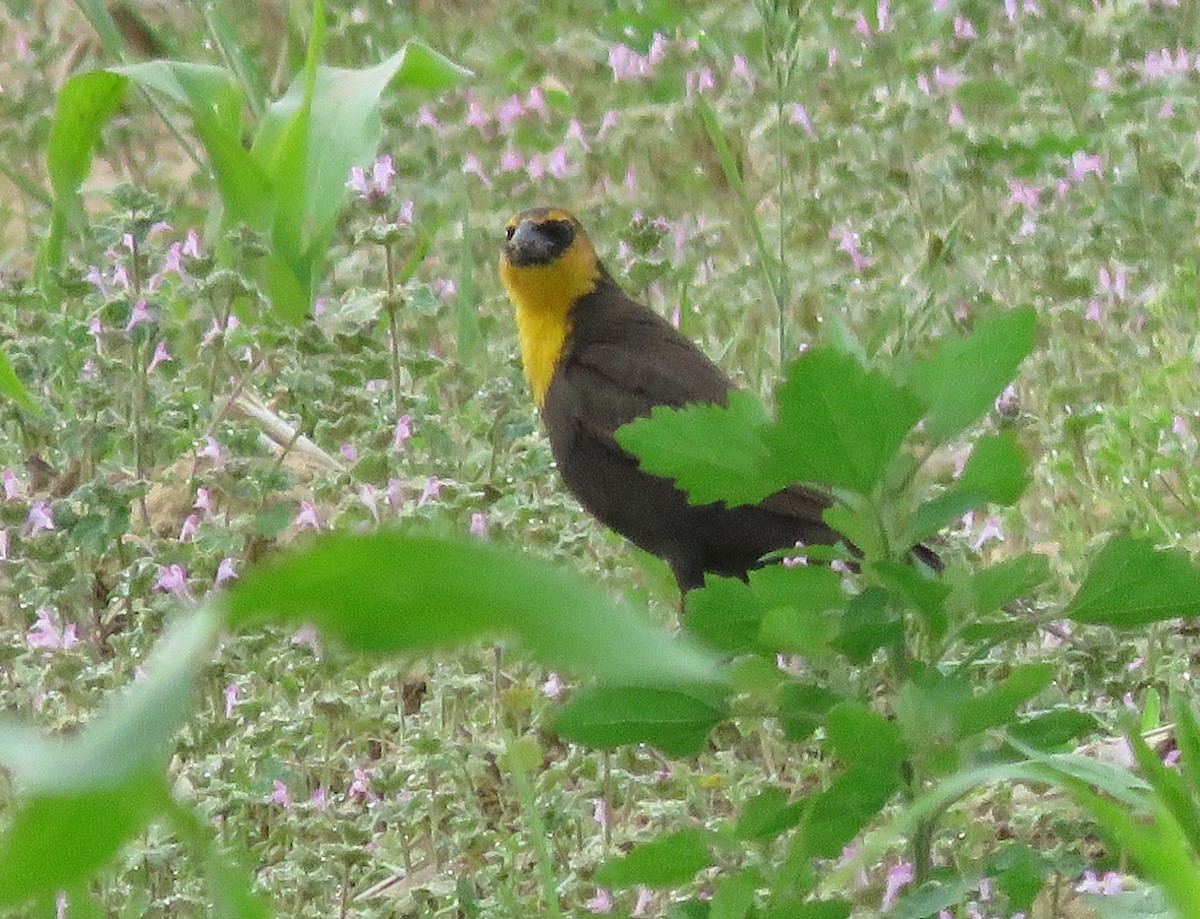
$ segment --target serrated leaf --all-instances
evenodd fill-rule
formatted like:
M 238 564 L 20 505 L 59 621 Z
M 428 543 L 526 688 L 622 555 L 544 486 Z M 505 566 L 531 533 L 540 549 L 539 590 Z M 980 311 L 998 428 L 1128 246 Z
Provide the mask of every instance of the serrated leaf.
M 842 614 L 838 634 L 830 645 L 853 663 L 862 664 L 870 660 L 877 650 L 894 645 L 904 637 L 903 621 L 892 606 L 888 591 L 879 587 L 869 587 L 861 593 L 851 599 Z
M 786 737 L 793 742 L 805 740 L 819 727 L 823 725 L 828 711 L 835 705 L 844 701 L 843 697 L 835 692 L 822 686 L 811 684 L 788 683 L 781 688 L 778 695 L 779 717 Z
M 928 410 L 927 430 L 937 443 L 945 443 L 981 416 L 992 404 L 1013 377 L 1017 367 L 1032 350 L 1036 316 L 1031 308 L 1021 308 L 979 321 L 970 337 L 947 337 L 929 358 L 911 366 L 907 382 Z
M 989 567 L 975 571 L 968 582 L 972 596 L 971 610 L 977 615 L 1001 609 L 1019 598 L 1029 596 L 1046 581 L 1050 573 L 1048 561 L 1043 555 L 1023 554 Z
M 863 369 L 851 356 L 826 348 L 815 348 L 790 365 L 785 384 L 776 391 L 780 420 L 762 434 L 773 455 L 772 468 L 780 483 L 802 482 L 844 487 L 861 494 L 870 493 L 922 412 L 917 398 L 881 374 Z
M 788 793 L 781 788 L 774 786 L 769 786 L 743 804 L 735 829 L 735 836 L 741 840 L 767 841 L 776 837 L 796 824 L 801 818 L 804 807 L 802 802 L 788 803 Z
M 972 736 L 989 728 L 1005 725 L 1014 720 L 1018 708 L 1050 685 L 1054 677 L 1054 668 L 1049 665 L 1030 664 L 1016 666 L 999 685 L 964 700 L 954 711 L 954 717 L 957 735 L 960 739 Z
M 691 756 L 702 750 L 713 727 L 727 715 L 727 694 L 722 688 L 690 686 L 686 688 L 602 685 L 577 691 L 559 711 L 555 721 L 555 731 L 564 737 L 597 748 L 606 749 L 637 743 L 649 743 L 671 756 Z
M 977 441 L 960 478 L 941 494 L 921 506 L 915 514 L 911 526 L 911 534 L 914 542 L 924 541 L 966 513 L 987 504 L 1011 505 L 1020 497 L 1029 481 L 1026 453 L 1011 432 L 1004 432 L 981 438 Z
M 367 534 L 327 533 L 305 549 L 274 560 L 246 573 L 230 590 L 231 623 L 236 629 L 267 621 L 312 624 L 351 649 L 379 653 L 422 652 L 491 637 L 513 637 L 528 651 L 551 666 L 627 684 L 684 684 L 716 680 L 714 658 L 690 641 L 671 638 L 632 609 L 611 603 L 604 595 L 563 572 L 478 540 L 446 539 L 387 532 Z
M 713 859 L 703 835 L 698 830 L 683 830 L 638 846 L 626 855 L 606 861 L 596 871 L 596 882 L 607 887 L 622 888 L 640 884 L 656 889 L 676 887 L 691 881 L 697 872 L 713 864 Z
M 912 564 L 890 561 L 875 563 L 874 569 L 890 590 L 913 606 L 921 616 L 933 638 L 938 639 L 944 634 L 948 624 L 945 603 L 951 589 L 943 580 L 926 577 Z
M 682 624 L 687 631 L 712 649 L 723 654 L 738 655 L 755 650 L 763 612 L 761 605 L 748 583 L 736 578 L 709 576 L 703 589 L 690 591 L 685 598 L 686 610 Z
M 895 771 L 909 753 L 897 723 L 858 703 L 843 702 L 831 707 L 826 716 L 825 723 L 828 740 L 833 751 L 855 765 L 866 766 L 885 772 Z
M 1121 628 L 1135 627 L 1166 619 L 1200 615 L 1200 570 L 1182 549 L 1157 550 L 1149 539 L 1119 536 L 1111 539 L 1096 558 L 1084 582 L 1065 610 L 1065 616 L 1079 622 L 1104 624 Z
M 722 877 L 717 881 L 711 901 L 709 919 L 743 919 L 754 914 L 754 901 L 757 890 L 765 885 L 760 871 L 755 868 L 747 868 Z
M 871 766 L 854 764 L 835 779 L 826 791 L 807 799 L 807 806 L 801 826 L 803 853 L 810 857 L 833 858 L 840 856 L 844 847 L 869 823 L 878 815 L 899 786 L 899 771 L 882 769 Z
M 768 422 L 763 406 L 749 393 L 733 392 L 727 406 L 699 404 L 680 409 L 664 406 L 655 407 L 649 417 L 636 420 L 618 429 L 615 436 L 619 444 L 639 458 L 641 468 L 656 475 L 673 479 L 695 504 L 706 504 L 722 500 L 731 506 L 758 502 L 787 484 L 767 477 L 768 451 L 760 437 Z

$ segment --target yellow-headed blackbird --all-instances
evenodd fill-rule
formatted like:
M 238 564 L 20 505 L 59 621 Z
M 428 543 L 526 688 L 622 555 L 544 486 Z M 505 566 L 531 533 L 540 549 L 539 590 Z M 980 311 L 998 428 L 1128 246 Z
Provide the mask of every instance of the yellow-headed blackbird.
M 669 564 L 683 592 L 702 585 L 705 572 L 742 577 L 768 552 L 802 543 L 834 544 L 842 537 L 822 521 L 822 513 L 831 503 L 827 496 L 804 487 L 788 487 L 757 504 L 730 508 L 721 503 L 694 506 L 672 482 L 640 470 L 637 459 L 620 447 L 613 437 L 617 428 L 661 405 L 681 407 L 692 403 L 724 403 L 735 385 L 701 350 L 656 312 L 626 296 L 602 263 L 579 221 L 563 209 L 548 207 L 526 210 L 508 222 L 500 262 L 500 277 L 514 306 L 525 374 L 543 419 L 557 465 L 568 488 L 595 518 Z

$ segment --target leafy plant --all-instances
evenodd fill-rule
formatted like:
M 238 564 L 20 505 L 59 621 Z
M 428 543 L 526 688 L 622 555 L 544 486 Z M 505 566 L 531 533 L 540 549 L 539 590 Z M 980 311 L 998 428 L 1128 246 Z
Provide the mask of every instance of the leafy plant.
M 79 190 L 89 171 L 102 128 L 123 104 L 131 85 L 159 94 L 190 118 L 192 129 L 204 149 L 221 202 L 223 223 L 228 229 L 245 223 L 269 242 L 261 270 L 272 302 L 279 315 L 296 322 L 307 315 L 324 273 L 324 262 L 351 168 L 374 158 L 381 134 L 379 107 L 384 91 L 395 85 L 434 92 L 456 86 L 470 73 L 415 39 L 375 66 L 357 70 L 320 65 L 324 42 L 324 4 L 315 3 L 305 66 L 282 97 L 267 105 L 257 125 L 244 124 L 244 87 L 233 70 L 187 61 L 155 61 L 111 67 L 71 77 L 60 91 L 48 148 L 49 168 L 54 197 L 51 229 L 41 254 L 42 272 L 62 265 L 68 222 L 82 218 Z M 252 139 L 248 150 L 242 141 L 247 134 Z

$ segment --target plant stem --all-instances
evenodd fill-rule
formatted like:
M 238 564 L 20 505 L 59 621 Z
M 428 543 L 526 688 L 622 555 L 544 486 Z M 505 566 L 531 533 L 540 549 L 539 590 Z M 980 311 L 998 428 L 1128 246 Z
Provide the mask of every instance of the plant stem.
M 395 420 L 400 418 L 401 412 L 400 379 L 400 365 L 397 310 L 399 305 L 399 299 L 396 291 L 395 268 L 395 260 L 392 246 L 389 244 L 384 246 L 387 282 L 386 307 L 388 313 L 391 367 L 391 385 Z

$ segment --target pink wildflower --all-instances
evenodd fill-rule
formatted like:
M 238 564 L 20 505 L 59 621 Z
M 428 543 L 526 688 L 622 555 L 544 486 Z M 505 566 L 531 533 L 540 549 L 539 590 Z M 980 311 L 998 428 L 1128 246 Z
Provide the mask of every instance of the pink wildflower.
M 309 500 L 301 500 L 300 503 L 301 510 L 294 519 L 293 523 L 299 529 L 303 529 L 307 528 L 319 531 L 322 528 L 314 506 Z
M 234 569 L 234 560 L 230 557 L 225 557 L 220 561 L 214 580 L 214 586 L 219 587 L 225 583 L 236 578 L 237 575 Z
M 42 499 L 33 504 L 30 508 L 24 530 L 26 535 L 31 536 L 43 531 L 51 531 L 56 529 L 51 509 L 48 503 Z
M 162 592 L 168 593 L 180 600 L 190 599 L 191 596 L 185 568 L 178 564 L 173 564 L 166 566 L 159 566 L 155 588 Z

